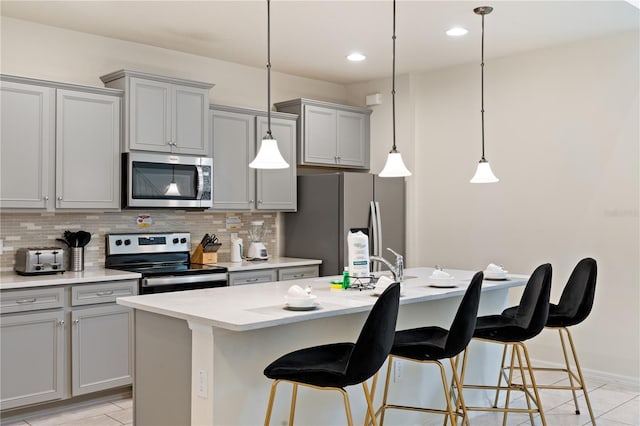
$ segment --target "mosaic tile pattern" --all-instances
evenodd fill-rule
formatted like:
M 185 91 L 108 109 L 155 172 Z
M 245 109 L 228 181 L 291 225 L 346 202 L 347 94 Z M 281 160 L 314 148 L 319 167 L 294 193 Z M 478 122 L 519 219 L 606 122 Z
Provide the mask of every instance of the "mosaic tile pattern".
M 270 253 L 277 254 L 279 250 L 278 213 L 265 213 L 261 212 L 241 213 L 198 212 L 171 210 L 146 211 L 140 210 L 127 210 L 120 212 L 80 213 L 0 213 L 0 239 L 4 240 L 4 251 L 0 258 L 0 271 L 13 271 L 16 250 L 25 247 L 42 247 L 61 246 L 55 238 L 62 238 L 65 230 L 75 231 L 84 230 L 92 233 L 92 239 L 85 249 L 85 268 L 104 266 L 105 250 L 105 235 L 112 233 L 175 232 L 190 232 L 192 236 L 192 251 L 205 233 L 215 233 L 222 244 L 218 252 L 219 262 L 230 262 L 230 232 L 227 228 L 227 218 L 240 218 L 240 226 L 235 230 L 248 248 L 249 240 L 248 233 L 250 222 L 254 220 L 264 220 L 267 231 L 264 243 Z M 138 215 L 149 215 L 153 223 L 147 227 L 138 226 Z

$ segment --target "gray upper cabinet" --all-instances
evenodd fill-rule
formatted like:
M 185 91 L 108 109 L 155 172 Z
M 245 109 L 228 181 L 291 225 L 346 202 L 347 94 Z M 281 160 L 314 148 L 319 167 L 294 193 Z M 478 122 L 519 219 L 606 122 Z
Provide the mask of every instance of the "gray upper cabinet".
M 121 70 L 101 77 L 104 84 L 108 87 L 117 88 L 125 91 L 125 114 L 127 126 L 124 133 L 123 151 L 138 150 L 210 156 L 208 111 L 209 101 L 209 92 L 213 84 L 167 77 L 127 70 Z
M 2 208 L 31 209 L 120 209 L 120 163 L 119 159 L 121 104 L 122 91 L 80 86 L 2 75 L 2 132 L 0 181 L 1 185 L 0 199 Z
M 0 200 L 2 208 L 29 208 L 46 209 L 52 202 L 54 195 L 51 176 L 53 169 L 55 134 L 55 89 L 48 87 L 2 81 L 0 87 L 1 112 L 0 177 Z
M 365 169 L 369 169 L 370 119 L 371 110 L 343 105 L 300 98 L 275 104 L 277 110 L 299 115 L 298 124 L 298 136 L 297 161 L 299 165 L 323 166 Z
M 295 211 L 297 206 L 295 154 L 296 150 L 296 115 L 273 113 L 271 126 L 273 136 L 278 142 L 278 146 L 283 157 L 290 165 L 288 169 L 270 170 L 257 170 L 249 168 L 249 163 L 253 160 L 262 140 L 262 135 L 266 134 L 267 124 L 266 112 L 253 110 L 212 105 L 210 117 L 211 121 L 214 168 L 213 191 L 213 210 L 254 210 Z
M 112 96 L 57 89 L 56 150 L 56 208 L 93 208 L 116 209 L 120 207 L 120 179 L 119 175 L 120 165 L 119 145 L 120 139 L 120 99 Z

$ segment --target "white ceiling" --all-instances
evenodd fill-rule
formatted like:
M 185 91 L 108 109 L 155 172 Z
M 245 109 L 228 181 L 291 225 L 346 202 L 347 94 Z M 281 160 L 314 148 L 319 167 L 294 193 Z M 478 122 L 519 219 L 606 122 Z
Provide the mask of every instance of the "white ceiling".
M 397 0 L 397 70 L 398 74 L 444 67 L 459 63 L 480 61 L 480 17 L 473 13 L 473 8 L 483 5 L 494 6 L 494 12 L 485 17 L 485 59 L 632 30 L 640 29 L 640 10 L 629 2 L 621 0 L 591 1 L 443 1 Z M 1 0 L 1 15 L 40 23 L 194 54 L 257 67 L 264 67 L 266 63 L 266 1 L 241 0 L 229 1 L 214 0 L 208 1 L 11 1 Z M 271 4 L 272 44 L 272 70 L 285 73 L 340 83 L 349 83 L 391 76 L 392 1 L 388 0 L 321 1 L 301 0 L 273 0 Z M 453 25 L 469 28 L 469 34 L 455 39 L 447 36 L 443 32 Z M 344 57 L 353 50 L 361 51 L 369 57 L 365 62 L 349 63 Z

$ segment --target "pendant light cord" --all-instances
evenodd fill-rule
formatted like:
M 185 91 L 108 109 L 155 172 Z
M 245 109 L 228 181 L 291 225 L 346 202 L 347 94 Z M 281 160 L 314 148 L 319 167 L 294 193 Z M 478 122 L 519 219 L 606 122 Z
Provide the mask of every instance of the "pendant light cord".
M 271 66 L 270 43 L 270 0 L 267 0 L 267 15 L 268 19 L 267 26 L 267 51 L 268 55 L 266 67 L 267 67 L 268 82 L 267 87 L 268 85 L 267 96 L 268 100 L 267 111 L 267 134 L 264 139 L 273 139 L 271 129 Z
M 482 22 L 481 29 L 482 27 L 481 36 L 481 116 L 482 138 L 482 152 L 481 161 L 485 161 L 485 147 L 484 114 L 484 53 L 484 18 L 485 14 L 483 12 L 481 15 Z
M 394 0 L 393 3 L 393 28 L 392 43 L 393 47 L 392 66 L 392 126 L 392 130 L 393 134 L 392 136 L 393 144 L 391 153 L 397 152 L 396 147 L 396 120 L 395 97 L 396 92 L 395 87 L 395 71 L 396 49 L 396 1 Z

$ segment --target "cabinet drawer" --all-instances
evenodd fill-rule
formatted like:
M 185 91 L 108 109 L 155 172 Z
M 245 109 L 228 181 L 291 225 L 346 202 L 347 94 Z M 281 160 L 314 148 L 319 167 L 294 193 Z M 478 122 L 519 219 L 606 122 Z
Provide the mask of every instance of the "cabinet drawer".
M 296 267 L 282 268 L 278 270 L 278 281 L 282 281 L 298 279 L 318 277 L 319 275 L 319 269 L 318 265 L 313 265 L 309 266 L 304 266 Z
M 1 313 L 8 313 L 28 311 L 47 309 L 58 308 L 62 307 L 64 303 L 64 287 L 51 287 L 49 288 L 44 288 L 14 291 L 6 291 L 2 292 L 0 297 Z
M 138 280 L 124 280 L 126 281 L 111 282 L 100 284 L 78 285 L 72 287 L 72 293 L 71 302 L 72 306 L 95 304 L 114 302 L 117 297 L 121 297 L 137 295 Z
M 235 285 L 252 284 L 277 281 L 277 273 L 275 269 L 266 269 L 262 270 L 241 272 L 235 272 L 229 273 L 229 285 Z

